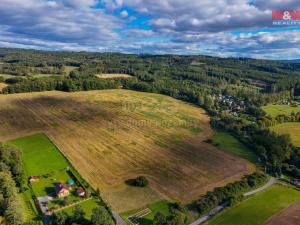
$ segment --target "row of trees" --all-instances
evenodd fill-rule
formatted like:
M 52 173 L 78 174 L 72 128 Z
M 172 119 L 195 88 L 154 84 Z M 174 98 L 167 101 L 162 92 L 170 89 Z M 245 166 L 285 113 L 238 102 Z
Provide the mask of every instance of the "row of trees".
M 166 216 L 163 214 L 159 212 L 156 213 L 153 220 L 153 225 L 185 225 L 189 224 L 189 221 L 187 215 L 186 217 L 187 209 L 187 208 L 178 203 L 172 203 L 174 204 L 170 204 L 169 209 L 170 215 Z
M 10 225 L 22 225 L 24 222 L 24 213 L 19 193 L 19 188 L 22 188 L 22 184 L 24 183 L 25 175 L 22 166 L 20 157 L 20 153 L 17 149 L 5 147 L 2 145 L 0 145 L 0 216 L 4 217 L 5 221 L 5 224 Z
M 52 78 L 22 79 L 17 81 L 14 85 L 10 85 L 1 90 L 3 94 L 21 93 L 25 92 L 44 91 L 58 90 L 71 92 L 76 91 L 98 90 L 107 89 L 114 89 L 119 88 L 120 84 L 119 80 L 111 80 L 99 79 L 94 77 L 86 79 L 78 78 L 80 79 L 66 78 Z
M 232 205 L 233 204 L 237 201 L 241 199 L 241 195 L 248 190 L 258 185 L 265 183 L 267 179 L 267 176 L 261 173 L 253 173 L 253 174 L 246 176 L 240 181 L 238 181 L 234 183 L 227 184 L 227 185 L 223 187 L 219 187 L 215 188 L 212 192 L 209 192 L 204 196 L 200 199 L 194 202 L 194 206 L 198 211 L 201 214 L 208 212 L 219 205 L 224 204 L 228 204 Z
M 259 118 L 258 124 L 263 127 L 269 127 L 277 125 L 282 123 L 289 122 L 300 122 L 300 112 L 294 113 L 296 112 L 293 112 L 289 115 L 279 115 L 274 118 L 273 118 L 269 116 L 265 116 L 260 119 Z
M 72 215 L 69 215 L 65 212 L 59 212 L 52 215 L 49 219 L 49 225 L 113 225 L 115 224 L 111 216 L 107 210 L 104 206 L 99 206 L 93 209 L 92 212 L 91 219 L 86 219 L 86 217 L 85 213 L 81 207 L 77 205 L 78 206 L 75 206 L 72 212 Z

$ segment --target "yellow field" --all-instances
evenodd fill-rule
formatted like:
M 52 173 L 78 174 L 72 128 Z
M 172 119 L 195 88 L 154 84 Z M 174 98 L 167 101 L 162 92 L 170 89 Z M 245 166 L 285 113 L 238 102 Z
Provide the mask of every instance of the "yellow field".
M 4 88 L 8 86 L 7 84 L 3 83 L 0 82 L 0 91 Z
M 228 154 L 202 141 L 211 137 L 213 132 L 209 124 L 209 118 L 202 109 L 162 95 L 122 90 L 107 90 L 70 93 L 55 92 L 29 93 L 9 95 L 0 95 L 0 142 L 38 132 L 45 132 L 61 150 L 83 177 L 95 187 L 99 187 L 103 196 L 112 206 L 114 210 L 121 211 L 139 207 L 162 198 L 187 202 L 199 197 L 200 195 L 213 188 L 238 179 L 242 176 L 253 171 L 254 167 L 244 160 Z M 124 182 L 128 179 L 134 178 L 139 175 L 145 175 L 150 181 L 150 188 L 145 189 L 128 187 Z
M 128 78 L 133 76 L 126 74 L 125 74 L 97 74 L 96 76 L 99 78 Z
M 284 123 L 274 126 L 275 127 L 271 127 L 271 131 L 272 130 L 279 134 L 289 134 L 291 138 L 293 144 L 296 146 L 300 147 L 300 123 L 298 122 L 286 122 L 288 123 Z

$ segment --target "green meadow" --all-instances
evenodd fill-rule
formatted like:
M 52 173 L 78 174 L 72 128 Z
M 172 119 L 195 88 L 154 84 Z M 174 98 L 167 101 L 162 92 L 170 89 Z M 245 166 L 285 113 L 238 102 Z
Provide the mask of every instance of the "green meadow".
M 279 115 L 289 115 L 293 112 L 298 113 L 296 112 L 300 112 L 300 106 L 295 107 L 287 105 L 274 105 L 270 104 L 266 106 L 263 106 L 262 109 L 269 115 L 273 117 L 275 117 Z
M 300 199 L 300 191 L 285 186 L 279 185 L 273 185 L 273 186 L 243 201 L 237 205 L 230 208 L 222 212 L 215 217 L 211 220 L 206 223 L 206 225 L 259 225 L 263 224 L 266 220 L 276 213 L 283 209 L 287 207 L 291 204 Z
M 69 163 L 67 161 L 57 148 L 53 144 L 46 135 L 42 134 L 36 134 L 34 135 L 28 136 L 7 142 L 7 144 L 15 146 L 22 150 L 22 158 L 24 165 L 26 171 L 28 176 L 39 176 L 55 172 L 69 167 Z
M 279 124 L 270 128 L 273 131 L 279 134 L 289 134 L 291 138 L 292 143 L 296 146 L 300 147 L 300 122 L 289 122 L 285 123 Z
M 167 216 L 170 214 L 169 209 L 170 202 L 166 201 L 167 200 L 163 200 L 150 204 L 149 204 L 145 207 L 148 208 L 152 211 L 149 214 L 139 219 L 140 225 L 150 225 L 154 224 L 152 222 L 156 213 L 159 212 Z M 130 223 L 127 219 L 127 217 L 128 217 L 143 210 L 144 208 L 140 208 L 142 209 L 132 210 L 120 214 L 120 216 L 125 220 L 128 225 L 130 225 Z
M 213 138 L 211 139 L 213 144 L 225 151 L 238 156 L 245 159 L 249 160 L 250 162 L 257 163 L 257 156 L 246 146 L 229 133 L 220 131 L 216 131 L 216 132 Z

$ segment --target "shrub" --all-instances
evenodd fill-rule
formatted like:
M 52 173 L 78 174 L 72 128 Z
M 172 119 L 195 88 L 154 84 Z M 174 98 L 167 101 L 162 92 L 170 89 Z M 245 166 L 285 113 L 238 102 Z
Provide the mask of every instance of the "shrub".
M 140 176 L 136 178 L 134 184 L 135 186 L 140 187 L 144 187 L 148 186 L 149 183 L 147 179 L 145 178 L 147 177 L 141 176 Z

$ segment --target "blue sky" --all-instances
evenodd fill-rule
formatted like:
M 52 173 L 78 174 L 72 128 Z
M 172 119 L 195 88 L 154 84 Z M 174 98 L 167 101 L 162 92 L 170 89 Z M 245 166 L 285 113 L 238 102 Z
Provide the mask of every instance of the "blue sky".
M 1 0 L 0 7 L 0 47 L 7 47 L 30 48 L 49 50 L 84 51 L 161 54 L 186 54 L 209 55 L 224 57 L 232 56 L 237 57 L 247 57 L 273 59 L 300 59 L 300 27 L 277 27 L 272 24 L 271 15 L 273 10 L 300 10 L 300 0 L 294 0 L 199 0 L 59 0 Z

